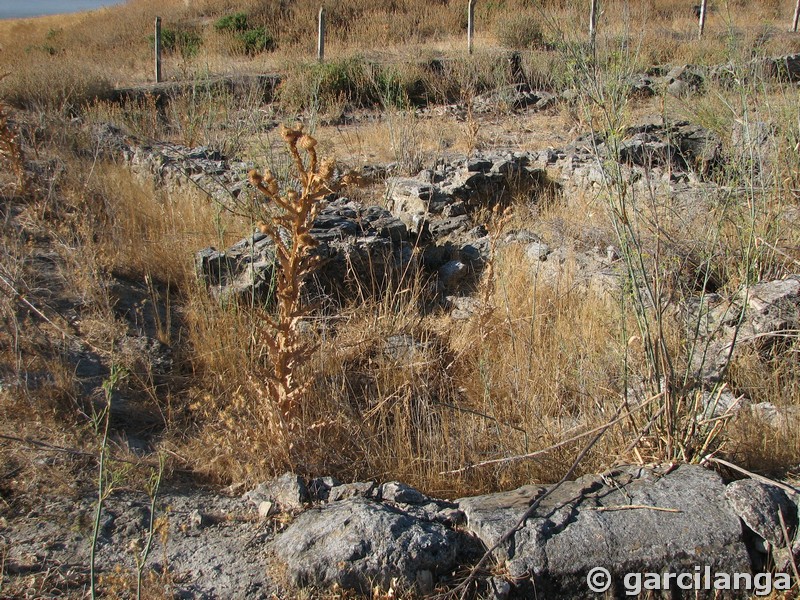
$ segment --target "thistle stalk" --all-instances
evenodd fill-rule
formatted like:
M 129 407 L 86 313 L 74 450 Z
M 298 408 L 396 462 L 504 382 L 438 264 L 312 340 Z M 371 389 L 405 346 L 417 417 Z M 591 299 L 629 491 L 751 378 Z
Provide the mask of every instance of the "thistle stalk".
M 261 230 L 274 241 L 277 266 L 276 273 L 276 311 L 274 316 L 264 313 L 259 333 L 262 343 L 266 348 L 270 364 L 265 377 L 266 394 L 280 414 L 282 430 L 290 429 L 298 413 L 298 406 L 310 382 L 299 380 L 297 371 L 310 357 L 315 348 L 313 344 L 303 340 L 298 328 L 300 322 L 311 310 L 303 305 L 302 296 L 304 281 L 319 267 L 321 258 L 312 251 L 318 244 L 310 232 L 324 196 L 332 191 L 330 183 L 334 165 L 328 161 L 319 161 L 316 152 L 316 140 L 298 128 L 282 128 L 281 134 L 293 160 L 300 191 L 288 189 L 281 195 L 278 183 L 271 173 L 259 174 L 256 170 L 249 172 L 249 180 L 263 195 L 279 209 L 268 221 L 259 224 Z

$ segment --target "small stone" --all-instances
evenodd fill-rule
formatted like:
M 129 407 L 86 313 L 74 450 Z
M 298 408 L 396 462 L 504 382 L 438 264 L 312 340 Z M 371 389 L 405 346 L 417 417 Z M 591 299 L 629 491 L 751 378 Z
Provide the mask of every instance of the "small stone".
M 302 479 L 294 473 L 286 473 L 281 476 L 266 483 L 259 484 L 255 489 L 245 494 L 244 498 L 257 507 L 264 501 L 276 502 L 283 510 L 300 510 L 309 498 L 306 486 Z
M 492 160 L 487 159 L 480 157 L 476 157 L 468 160 L 466 166 L 468 172 L 477 172 L 484 173 L 489 171 L 493 166 Z
M 428 497 L 412 487 L 400 482 L 395 481 L 385 483 L 380 487 L 381 498 L 386 501 L 409 504 L 423 504 L 429 501 Z
M 353 482 L 353 483 L 338 485 L 330 489 L 328 497 L 328 502 L 334 502 L 356 497 L 370 497 L 375 489 L 375 482 Z
M 789 538 L 793 539 L 798 523 L 798 508 L 781 488 L 749 479 L 729 483 L 725 491 L 725 495 L 735 512 L 748 528 L 773 547 L 782 547 L 786 545 L 781 522 L 781 515 L 788 532 Z
M 340 481 L 334 477 L 318 477 L 309 482 L 308 490 L 310 495 L 313 500 L 323 501 L 328 500 L 330 491 L 334 487 L 341 485 Z
M 547 256 L 551 252 L 550 248 L 547 244 L 540 242 L 533 242 L 527 245 L 525 252 L 528 258 L 533 261 L 542 261 L 546 260 Z
M 450 316 L 453 320 L 466 320 L 471 318 L 474 314 L 480 310 L 481 306 L 481 302 L 479 299 L 469 296 L 447 296 L 446 299 L 448 303 L 452 308 Z
M 233 497 L 240 496 L 243 492 L 246 485 L 242 482 L 237 482 L 239 483 L 234 483 L 222 489 L 222 493 L 229 496 Z
M 434 584 L 433 573 L 427 569 L 416 572 L 416 585 L 419 592 L 420 593 L 426 596 L 432 594 L 434 590 Z
M 462 261 L 452 260 L 440 267 L 438 271 L 439 277 L 439 283 L 442 288 L 446 290 L 452 290 L 463 280 L 467 273 L 467 267 Z
M 505 600 L 509 597 L 511 590 L 511 585 L 508 581 L 501 577 L 493 577 L 489 579 L 489 587 L 487 599 L 496 600 Z
M 437 512 L 434 516 L 435 521 L 448 526 L 456 526 L 466 523 L 466 516 L 464 512 L 457 508 L 446 508 Z
M 209 520 L 207 516 L 200 512 L 200 511 L 196 509 L 191 511 L 188 518 L 189 526 L 194 529 L 200 529 L 205 527 L 209 525 Z
M 466 206 L 463 201 L 457 201 L 450 204 L 446 205 L 442 211 L 442 215 L 446 217 L 454 217 L 461 216 L 467 214 Z
M 262 501 L 258 507 L 258 513 L 260 518 L 265 519 L 269 517 L 276 512 L 276 508 L 274 503 L 269 501 Z

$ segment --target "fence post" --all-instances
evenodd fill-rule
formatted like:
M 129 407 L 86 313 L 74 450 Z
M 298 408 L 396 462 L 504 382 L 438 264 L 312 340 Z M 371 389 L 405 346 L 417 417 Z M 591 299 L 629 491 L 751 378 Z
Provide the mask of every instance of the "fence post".
M 162 79 L 161 64 L 162 41 L 161 38 L 161 18 L 156 16 L 155 21 L 154 52 L 155 54 L 155 77 L 156 83 L 160 83 Z
M 468 54 L 472 55 L 473 51 L 474 25 L 474 8 L 475 0 L 468 0 L 468 17 L 467 38 Z
M 707 0 L 702 0 L 700 6 L 699 27 L 698 38 L 702 38 L 704 31 L 705 24 L 707 12 Z
M 319 11 L 318 24 L 318 33 L 317 56 L 318 61 L 322 62 L 324 59 L 325 31 L 325 20 L 324 7 L 321 7 Z
M 591 0 L 589 22 L 589 26 L 590 44 L 593 52 L 595 47 L 596 33 L 598 0 Z
M 798 21 L 800 17 L 800 0 L 798 0 L 796 6 L 794 13 L 792 29 L 792 31 L 796 33 L 798 29 Z

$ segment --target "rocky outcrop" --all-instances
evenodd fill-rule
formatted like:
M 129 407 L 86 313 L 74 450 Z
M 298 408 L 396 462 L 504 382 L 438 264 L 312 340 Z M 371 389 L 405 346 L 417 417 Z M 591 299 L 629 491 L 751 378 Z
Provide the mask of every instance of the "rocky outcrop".
M 124 155 L 132 170 L 141 177 L 150 179 L 157 185 L 177 189 L 187 187 L 198 190 L 222 207 L 233 208 L 245 198 L 240 198 L 247 187 L 247 172 L 253 168 L 253 164 L 243 161 L 229 159 L 217 151 L 208 147 L 189 147 L 161 142 L 154 142 L 149 144 L 130 146 Z
M 433 498 L 399 481 L 341 483 L 327 476 L 307 482 L 291 472 L 243 493 L 240 487 L 217 493 L 181 488 L 162 489 L 155 507 L 161 534 L 155 536 L 146 568 L 152 577 L 162 577 L 180 598 L 288 598 L 301 596 L 300 588 L 310 587 L 319 592 L 334 585 L 372 595 L 373 585 L 396 593 L 412 588 L 422 597 L 458 584 L 452 573 L 463 573 L 526 515 L 527 519 L 494 554 L 493 576 L 479 576 L 479 594 L 492 598 L 592 598 L 585 579 L 591 568 L 607 568 L 617 596 L 625 596 L 624 573 L 695 573 L 698 567 L 721 573 L 763 573 L 772 564 L 784 570 L 800 557 L 797 493 L 787 484 L 774 485 L 748 479 L 726 483 L 717 473 L 694 465 L 622 466 L 597 475 L 588 475 L 561 485 L 527 485 L 515 490 L 448 501 Z M 4 566 L 7 577 L 72 569 L 85 560 L 92 528 L 74 525 L 92 522 L 96 498 L 60 499 L 43 496 L 35 507 L 13 520 L 0 521 L 4 536 L 15 541 L 6 550 Z M 131 547 L 140 547 L 150 523 L 150 502 L 146 496 L 121 488 L 107 499 L 100 518 L 97 564 L 99 574 L 132 567 Z
M 726 299 L 716 294 L 710 294 L 689 300 L 686 313 L 687 325 L 698 332 L 698 351 L 693 354 L 693 366 L 697 379 L 714 383 L 720 379 L 728 363 L 738 349 L 746 346 L 755 347 L 760 353 L 768 353 L 773 347 L 787 342 L 785 333 L 800 328 L 800 275 L 793 275 L 785 279 L 758 283 L 746 288 L 734 299 Z
M 605 568 L 620 593 L 626 573 L 695 573 L 698 566 L 714 573 L 748 573 L 765 569 L 768 560 L 780 559 L 787 566 L 789 557 L 778 512 L 782 517 L 790 541 L 797 537 L 797 497 L 769 484 L 746 480 L 727 484 L 713 471 L 693 465 L 649 467 L 622 467 L 555 486 L 529 485 L 513 491 L 465 498 L 449 503 L 435 500 L 396 482 L 373 488 L 370 497 L 358 495 L 307 510 L 267 546 L 272 565 L 287 576 L 290 586 L 339 586 L 368 592 L 371 585 L 429 591 L 449 568 L 476 560 L 475 540 L 485 548 L 493 547 L 526 516 L 524 523 L 493 553 L 507 576 L 484 582 L 486 592 L 499 597 L 530 598 L 533 594 L 562 598 L 588 598 L 587 576 L 595 568 Z M 436 518 L 447 512 L 451 518 Z
M 326 261 L 308 290 L 315 297 L 324 296 L 338 300 L 357 291 L 371 296 L 385 289 L 394 275 L 424 269 L 436 282 L 435 288 L 443 297 L 468 295 L 490 254 L 490 240 L 483 221 L 494 207 L 508 204 L 515 198 L 524 198 L 532 204 L 559 201 L 563 193 L 600 191 L 607 183 L 602 160 L 618 159 L 625 179 L 637 185 L 651 186 L 658 181 L 668 194 L 673 186 L 696 180 L 717 167 L 721 160 L 721 141 L 709 131 L 682 121 L 670 124 L 654 123 L 629 128 L 615 143 L 598 134 L 583 135 L 562 150 L 547 149 L 535 152 L 487 152 L 443 162 L 412 177 L 389 176 L 386 180 L 386 209 L 331 196 L 317 218 L 312 233 L 320 243 L 317 253 Z M 197 253 L 197 272 L 220 298 L 265 296 L 271 288 L 273 259 L 271 239 L 257 233 L 222 252 L 210 247 Z M 614 251 L 604 248 L 575 255 L 577 269 L 586 286 L 607 292 L 616 288 L 618 278 L 607 256 Z M 526 252 L 543 276 L 557 279 L 569 254 L 566 248 L 550 249 L 533 235 Z M 518 240 L 499 241 L 501 246 Z
M 313 251 L 323 259 L 322 266 L 307 285 L 307 292 L 311 298 L 317 299 L 322 296 L 337 299 L 343 296 L 353 297 L 358 291 L 368 296 L 378 295 L 389 287 L 388 283 L 394 278 L 412 273 L 417 266 L 405 224 L 380 207 L 365 207 L 346 198 L 339 198 L 330 202 L 318 215 L 311 232 L 320 244 Z M 275 265 L 274 244 L 268 235 L 256 233 L 224 251 L 209 248 L 199 251 L 196 256 L 196 271 L 213 293 L 222 299 L 268 299 L 272 289 L 272 271 Z

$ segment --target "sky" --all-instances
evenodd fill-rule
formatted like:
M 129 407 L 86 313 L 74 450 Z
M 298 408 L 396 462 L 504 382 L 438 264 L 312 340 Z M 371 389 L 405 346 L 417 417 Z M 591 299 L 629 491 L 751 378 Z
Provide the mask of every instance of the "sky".
M 90 10 L 109 5 L 120 3 L 125 0 L 0 0 L 0 19 L 18 18 L 57 14 Z

